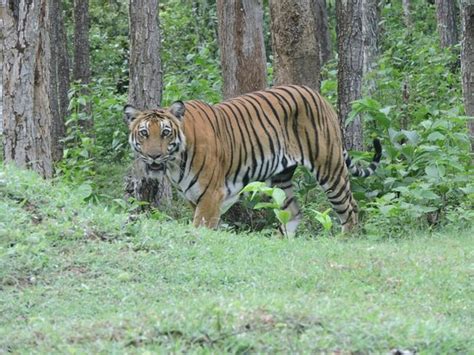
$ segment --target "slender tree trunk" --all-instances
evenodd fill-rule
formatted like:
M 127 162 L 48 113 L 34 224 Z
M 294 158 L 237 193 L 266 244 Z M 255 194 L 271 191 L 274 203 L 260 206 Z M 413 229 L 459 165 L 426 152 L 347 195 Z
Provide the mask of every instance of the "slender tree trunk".
M 405 26 L 410 27 L 412 26 L 411 9 L 411 0 L 402 0 L 402 4 L 403 10 L 404 20 Z
M 245 93 L 262 89 L 266 87 L 266 61 L 263 34 L 263 13 L 261 0 L 237 0 L 233 1 L 217 0 L 219 44 L 221 53 L 221 61 L 223 77 L 223 94 L 225 98 L 233 97 Z
M 344 138 L 346 149 L 363 150 L 363 142 L 362 123 L 359 115 L 345 128 L 346 119 L 351 110 L 351 105 L 354 100 L 360 99 L 361 95 L 363 68 L 363 61 L 364 53 L 363 48 L 362 21 L 362 0 L 346 0 L 336 2 L 337 27 L 339 60 L 338 63 L 338 108 L 341 127 L 345 127 Z
M 57 100 L 53 111 L 58 113 L 53 122 L 54 137 L 63 137 L 65 133 L 65 120 L 68 114 L 68 105 L 69 101 L 68 97 L 69 83 L 69 59 L 67 49 L 67 41 L 62 4 L 61 0 L 51 0 L 51 28 L 50 32 L 52 57 L 51 62 L 51 70 L 53 71 L 52 80 L 52 89 L 58 93 L 53 97 Z M 57 144 L 53 150 L 53 157 L 55 161 L 62 159 L 62 145 Z
M 314 7 L 316 27 L 316 38 L 319 39 L 320 59 L 320 65 L 322 66 L 328 61 L 332 58 L 332 45 L 329 24 L 328 17 L 328 13 L 327 9 L 326 0 L 316 0 L 311 2 Z
M 320 86 L 320 57 L 319 44 L 316 37 L 316 24 L 314 14 L 315 9 L 311 4 L 311 0 L 270 0 L 271 29 L 272 37 L 272 43 L 274 58 L 274 82 L 276 85 L 287 84 L 298 84 L 307 85 L 319 92 Z
M 6 6 L 6 0 L 0 0 L 0 28 L 2 29 L 0 32 L 0 44 L 1 48 L 0 53 L 0 136 L 3 132 L 3 100 L 4 102 L 3 95 L 3 66 L 4 52 L 5 28 L 6 24 L 4 20 L 7 16 L 6 11 L 7 11 Z
M 437 25 L 440 38 L 441 46 L 445 48 L 454 46 L 458 42 L 457 29 L 456 4 L 455 0 L 436 0 L 437 20 Z
M 61 148 L 58 134 L 61 130 L 58 93 L 59 88 L 56 68 L 58 59 L 51 40 L 56 39 L 55 28 L 55 22 L 60 20 L 54 10 L 53 2 L 45 0 L 9 0 L 3 14 L 5 36 L 3 45 L 4 51 L 4 65 L 3 69 L 4 79 L 4 139 L 3 146 L 4 158 L 6 162 L 14 162 L 19 166 L 33 169 L 45 177 L 52 177 L 54 158 L 58 156 Z
M 374 69 L 378 54 L 378 27 L 380 12 L 379 14 L 378 4 L 379 0 L 362 0 L 362 29 L 364 45 L 363 72 L 366 78 L 365 83 L 365 91 L 368 95 L 372 95 L 375 91 L 376 87 L 376 82 L 370 75 L 373 70 Z
M 74 81 L 79 81 L 84 85 L 89 85 L 91 76 L 90 69 L 90 56 L 89 33 L 90 22 L 89 17 L 89 0 L 74 0 L 74 55 L 73 78 Z M 82 108 L 85 115 L 79 122 L 82 127 L 86 129 L 91 129 L 93 126 L 93 119 L 91 114 L 92 110 L 91 103 L 89 102 Z M 83 95 L 88 95 L 88 90 L 84 87 L 79 93 Z
M 130 30 L 130 58 L 129 62 L 130 68 L 128 102 L 140 109 L 152 109 L 160 106 L 162 93 L 162 76 L 160 54 L 160 35 L 158 21 L 158 0 L 130 0 L 129 8 Z M 165 206 L 171 199 L 171 187 L 169 181 L 164 177 L 159 180 L 148 178 L 145 173 L 145 168 L 141 160 L 135 159 L 130 176 L 126 176 L 126 194 L 141 201 L 149 202 L 152 207 Z
M 466 115 L 472 117 L 468 122 L 471 140 L 471 150 L 474 151 L 474 4 L 468 4 L 468 0 L 462 0 L 461 4 L 462 42 L 461 64 L 462 70 L 462 83 L 465 109 Z

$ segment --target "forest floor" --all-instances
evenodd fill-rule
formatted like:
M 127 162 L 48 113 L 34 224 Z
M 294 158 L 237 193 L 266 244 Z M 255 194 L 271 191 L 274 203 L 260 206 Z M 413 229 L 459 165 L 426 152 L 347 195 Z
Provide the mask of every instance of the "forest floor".
M 194 229 L 187 225 L 144 218 L 127 223 L 127 213 L 104 205 L 83 202 L 84 192 L 58 183 L 53 186 L 29 172 L 20 172 L 11 168 L 0 168 L 0 353 L 7 352 L 128 352 L 158 351 L 169 352 L 328 352 L 339 353 L 365 352 L 387 353 L 394 349 L 423 353 L 469 353 L 474 351 L 472 332 L 474 328 L 474 229 L 460 231 L 452 226 L 433 232 L 419 232 L 396 239 L 376 239 L 363 236 L 337 237 L 317 237 L 303 236 L 292 239 L 270 237 L 257 233 L 235 233 L 223 230 Z

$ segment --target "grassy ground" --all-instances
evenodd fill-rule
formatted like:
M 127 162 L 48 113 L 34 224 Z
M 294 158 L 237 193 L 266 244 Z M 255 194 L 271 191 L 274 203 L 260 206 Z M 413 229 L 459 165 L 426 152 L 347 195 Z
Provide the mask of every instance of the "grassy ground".
M 127 223 L 127 213 L 104 206 L 88 204 L 81 199 L 81 191 L 72 191 L 60 184 L 53 187 L 32 174 L 4 168 L 0 172 L 0 352 L 142 352 L 147 351 L 204 352 L 387 352 L 394 348 L 425 353 L 473 353 L 474 347 L 472 338 L 474 299 L 473 284 L 474 229 L 459 231 L 454 228 L 390 240 L 353 236 L 349 238 L 318 238 L 304 236 L 294 239 L 283 239 L 256 234 L 236 234 L 224 231 L 195 230 L 185 225 L 148 219 Z

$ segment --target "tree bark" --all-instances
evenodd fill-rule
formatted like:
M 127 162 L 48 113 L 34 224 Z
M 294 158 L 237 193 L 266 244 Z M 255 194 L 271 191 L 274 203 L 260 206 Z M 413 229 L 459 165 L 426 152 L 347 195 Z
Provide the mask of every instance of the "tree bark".
M 130 40 L 130 57 L 129 61 L 130 69 L 129 80 L 128 103 L 142 109 L 152 109 L 160 106 L 162 93 L 162 76 L 160 54 L 160 36 L 158 20 L 158 0 L 130 0 L 129 11 L 130 26 L 129 30 Z M 146 176 L 142 160 L 135 159 L 130 175 L 126 177 L 126 194 L 141 201 L 146 201 L 153 207 L 159 207 L 167 204 L 171 199 L 171 187 L 169 182 L 164 176 L 161 180 L 150 179 Z
M 224 98 L 234 97 L 244 93 L 250 92 L 262 89 L 266 87 L 266 61 L 263 34 L 263 12 L 261 0 L 237 0 L 233 1 L 217 0 L 217 6 L 219 43 L 221 54 L 221 62 L 223 77 L 223 92 Z
M 4 102 L 3 95 L 3 69 L 4 49 L 5 29 L 4 31 L 6 25 L 3 18 L 6 18 L 6 10 L 7 12 L 5 0 L 0 0 L 0 27 L 3 31 L 0 31 L 0 45 L 2 49 L 0 52 L 0 136 L 3 132 L 3 100 Z
M 378 26 L 380 15 L 378 5 L 379 0 L 362 0 L 362 28 L 364 47 L 363 69 L 364 77 L 366 78 L 364 87 L 366 92 L 369 96 L 375 92 L 376 84 L 374 78 L 370 77 L 370 74 L 373 70 L 375 66 L 378 54 Z
M 362 123 L 359 115 L 346 127 L 345 125 L 347 117 L 351 110 L 351 105 L 354 100 L 360 99 L 361 95 L 363 68 L 363 59 L 364 55 L 363 48 L 362 21 L 362 0 L 345 0 L 336 2 L 337 31 L 339 60 L 338 63 L 338 107 L 340 123 L 343 128 L 345 145 L 347 149 L 352 149 L 363 150 L 363 142 Z
M 73 79 L 81 81 L 84 85 L 90 83 L 90 57 L 89 34 L 89 0 L 74 0 L 74 58 Z
M 462 84 L 464 100 L 465 110 L 466 115 L 472 118 L 468 121 L 468 125 L 471 141 L 471 151 L 474 151 L 474 4 L 468 4 L 468 0 L 462 0 L 461 5 L 462 41 L 461 63 L 462 73 Z
M 6 162 L 14 162 L 19 166 L 33 169 L 45 177 L 51 177 L 53 173 L 53 164 L 56 157 L 60 156 L 61 146 L 59 142 L 62 121 L 59 110 L 59 79 L 56 72 L 58 58 L 54 46 L 56 22 L 61 20 L 54 11 L 54 5 L 52 1 L 42 0 L 9 0 L 3 15 L 5 36 L 3 45 L 4 51 L 3 81 L 4 87 L 4 139 L 3 146 L 4 158 Z
M 74 0 L 74 56 L 73 79 L 74 81 L 78 81 L 84 85 L 89 85 L 91 77 L 90 68 L 90 55 L 89 32 L 90 23 L 89 14 L 89 0 Z M 93 127 L 92 110 L 91 103 L 89 102 L 82 108 L 85 115 L 78 123 L 85 129 L 90 129 Z M 78 93 L 82 95 L 88 95 L 88 88 L 84 88 Z
M 328 18 L 328 14 L 326 0 L 316 0 L 310 2 L 314 5 L 316 28 L 316 38 L 319 39 L 320 61 L 320 65 L 322 66 L 328 61 L 332 58 L 332 46 L 331 37 Z
M 54 136 L 62 138 L 65 134 L 65 120 L 68 115 L 68 103 L 69 105 L 68 93 L 70 81 L 69 80 L 69 59 L 67 49 L 67 39 L 61 0 L 51 0 L 51 31 L 50 29 L 52 57 L 51 64 L 51 68 L 53 72 L 52 79 L 52 89 L 58 93 L 53 96 L 57 102 L 53 102 L 55 106 L 53 111 L 57 112 L 57 116 L 53 119 L 53 124 Z M 53 157 L 55 161 L 62 159 L 62 145 L 57 144 L 53 150 Z
M 271 31 L 272 37 L 272 43 L 274 58 L 274 82 L 276 85 L 289 84 L 296 84 L 307 85 L 319 92 L 320 86 L 320 56 L 319 45 L 316 35 L 317 28 L 314 15 L 316 7 L 312 7 L 310 0 L 270 0 Z
M 450 47 L 454 46 L 458 41 L 457 30 L 457 26 L 456 5 L 455 0 L 436 0 L 437 20 L 437 26 L 440 38 L 440 43 L 443 48 Z

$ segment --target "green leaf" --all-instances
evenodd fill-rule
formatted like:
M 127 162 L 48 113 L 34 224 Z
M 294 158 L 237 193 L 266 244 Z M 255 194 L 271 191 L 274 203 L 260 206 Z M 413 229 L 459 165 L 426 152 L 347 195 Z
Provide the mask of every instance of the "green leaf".
M 402 130 L 401 132 L 403 133 L 408 140 L 410 144 L 415 145 L 419 143 L 420 138 L 419 134 L 415 131 Z
M 86 106 L 86 99 L 84 97 L 80 96 L 78 99 L 78 103 L 83 106 Z
M 435 131 L 428 135 L 427 140 L 433 142 L 431 141 L 444 140 L 446 139 L 445 135 L 444 135 L 439 132 Z
M 274 209 L 275 208 L 279 208 L 279 205 L 275 204 L 276 203 L 266 202 L 259 202 L 252 208 L 257 209 L 270 208 Z
M 282 189 L 278 188 L 274 188 L 272 193 L 272 197 L 275 202 L 279 207 L 283 206 L 284 203 L 286 199 L 286 195 L 285 193 Z
M 93 190 L 90 184 L 86 183 L 83 183 L 83 184 L 79 186 L 77 190 L 77 195 L 82 198 L 81 199 L 85 200 L 91 196 L 93 192 Z
M 284 210 L 274 209 L 274 213 L 279 222 L 284 225 L 286 224 L 290 221 L 291 217 L 291 212 L 289 211 Z
M 240 193 L 246 192 L 250 192 L 259 191 L 264 187 L 266 187 L 266 184 L 263 182 L 256 181 L 248 184 L 242 189 Z
M 425 167 L 425 172 L 428 177 L 435 179 L 439 179 L 440 177 L 440 173 L 437 165 L 430 165 Z

